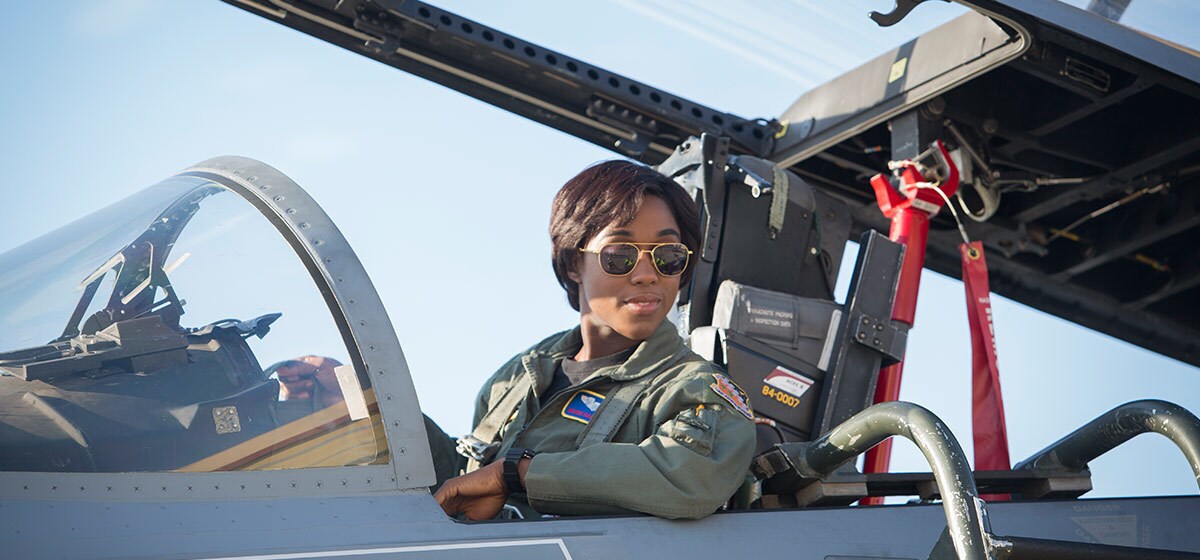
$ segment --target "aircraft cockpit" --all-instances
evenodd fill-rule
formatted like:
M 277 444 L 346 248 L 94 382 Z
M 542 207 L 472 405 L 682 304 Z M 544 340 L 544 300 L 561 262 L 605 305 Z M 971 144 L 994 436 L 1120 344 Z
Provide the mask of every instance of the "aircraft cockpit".
M 0 375 L 0 470 L 34 472 L 109 472 L 257 470 L 387 463 L 388 452 L 371 382 L 356 365 L 325 298 L 292 248 L 257 208 L 212 177 L 184 173 L 154 185 L 0 257 Z M 346 397 L 330 407 L 320 407 L 321 399 L 282 400 L 276 371 L 293 357 L 316 351 L 343 364 L 336 368 L 337 393 Z M 287 195 L 273 195 L 272 202 L 284 202 Z M 298 210 L 286 205 L 282 214 Z M 300 222 L 301 232 L 313 224 Z

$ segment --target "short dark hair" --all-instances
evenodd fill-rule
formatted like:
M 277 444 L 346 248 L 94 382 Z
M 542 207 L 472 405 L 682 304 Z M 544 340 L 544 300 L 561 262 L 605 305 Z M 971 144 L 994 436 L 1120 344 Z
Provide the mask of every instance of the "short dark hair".
M 688 285 L 699 250 L 700 236 L 699 214 L 695 202 L 685 189 L 664 175 L 646 166 L 623 160 L 613 160 L 594 164 L 567 181 L 555 197 L 552 208 L 549 232 L 551 237 L 553 269 L 560 285 L 566 290 L 568 301 L 574 310 L 579 311 L 579 284 L 569 277 L 569 273 L 576 270 L 581 258 L 580 251 L 593 237 L 610 224 L 624 225 L 633 221 L 647 195 L 661 199 L 668 205 L 679 227 L 681 242 L 696 252 L 681 276 L 681 289 Z

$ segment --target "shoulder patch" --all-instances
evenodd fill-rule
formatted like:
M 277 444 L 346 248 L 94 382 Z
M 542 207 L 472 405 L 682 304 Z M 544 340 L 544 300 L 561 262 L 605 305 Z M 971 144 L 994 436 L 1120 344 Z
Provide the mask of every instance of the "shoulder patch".
M 723 374 L 717 373 L 712 374 L 715 381 L 709 386 L 716 394 L 726 401 L 735 409 L 749 419 L 753 420 L 753 413 L 749 403 L 748 396 L 733 381 Z
M 561 412 L 562 416 L 585 424 L 589 424 L 594 415 L 605 399 L 605 395 L 589 390 L 579 390 L 573 395 L 564 406 Z

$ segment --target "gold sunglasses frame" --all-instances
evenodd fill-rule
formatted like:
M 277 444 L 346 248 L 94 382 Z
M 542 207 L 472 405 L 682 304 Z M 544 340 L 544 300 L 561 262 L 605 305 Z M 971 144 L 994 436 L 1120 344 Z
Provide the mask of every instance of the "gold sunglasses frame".
M 651 258 L 650 262 L 658 275 L 671 278 L 680 276 L 686 271 L 693 253 L 685 244 L 677 242 L 665 243 L 612 242 L 603 244 L 597 249 L 579 248 L 580 253 L 596 253 L 597 263 L 601 271 L 612 277 L 622 277 L 630 275 L 637 267 L 643 253 L 649 253 Z M 638 251 L 636 260 L 628 272 L 624 274 L 612 274 L 605 269 L 601 260 L 601 252 L 610 245 L 632 245 Z M 663 273 L 659 268 L 653 257 L 653 251 L 660 246 L 681 246 L 687 251 L 683 268 L 678 274 L 670 275 Z M 640 246 L 650 246 L 650 249 L 644 249 Z

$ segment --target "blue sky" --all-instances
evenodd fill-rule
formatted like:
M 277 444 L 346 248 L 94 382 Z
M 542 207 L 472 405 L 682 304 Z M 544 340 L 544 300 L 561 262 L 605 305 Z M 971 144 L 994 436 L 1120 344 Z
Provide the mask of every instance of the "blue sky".
M 453 434 L 467 431 L 476 389 L 510 355 L 577 320 L 550 272 L 546 231 L 550 199 L 562 182 L 587 165 L 614 154 L 215 1 L 96 0 L 91 2 L 19 3 L 0 22 L 0 127 L 0 164 L 4 169 L 1 252 L 214 155 L 237 154 L 260 159 L 289 175 L 310 192 L 339 225 L 371 275 L 395 326 L 425 410 Z M 891 7 L 891 0 L 706 3 L 627 0 L 588 5 L 547 1 L 493 2 L 459 0 L 440 4 L 461 15 L 661 88 L 744 117 L 775 117 L 804 91 L 962 12 L 957 6 L 929 2 L 896 29 L 878 29 L 864 15 Z M 995 317 L 1012 458 L 1018 461 L 1113 406 L 1136 398 L 1163 398 L 1200 412 L 1200 370 L 995 297 Z M 901 397 L 925 405 L 947 421 L 970 454 L 969 342 L 961 283 L 926 272 Z M 1182 456 L 1162 437 L 1144 436 L 1093 464 L 1095 496 L 1195 493 L 1197 487 Z M 914 447 L 900 442 L 892 459 L 897 470 L 926 470 Z M 324 349 L 307 337 L 297 352 L 337 353 L 335 339 Z M 275 269 L 238 273 L 279 274 Z

